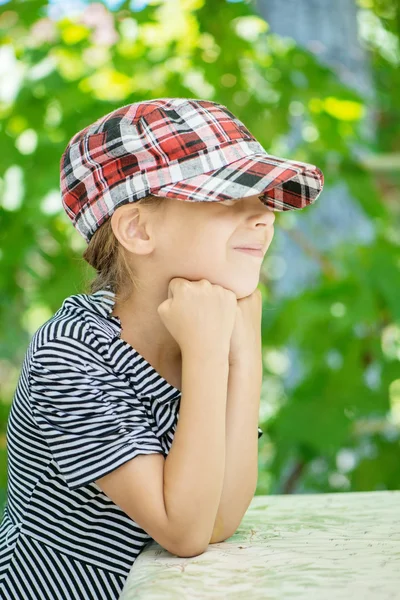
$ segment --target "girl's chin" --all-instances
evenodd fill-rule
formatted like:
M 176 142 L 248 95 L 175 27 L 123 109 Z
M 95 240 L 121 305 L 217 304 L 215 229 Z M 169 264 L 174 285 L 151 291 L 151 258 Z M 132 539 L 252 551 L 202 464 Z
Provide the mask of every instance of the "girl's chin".
M 257 281 L 244 287 L 242 284 L 242 286 L 238 286 L 235 288 L 228 288 L 231 289 L 235 293 L 237 300 L 239 300 L 249 296 L 256 290 L 259 282 L 258 278 Z

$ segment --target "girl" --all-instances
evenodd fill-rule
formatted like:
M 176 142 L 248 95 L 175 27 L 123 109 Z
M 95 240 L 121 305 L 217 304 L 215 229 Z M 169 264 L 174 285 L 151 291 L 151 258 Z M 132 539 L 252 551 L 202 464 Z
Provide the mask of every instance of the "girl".
M 225 461 L 225 423 L 228 376 L 233 369 L 246 375 L 254 397 L 259 396 L 261 380 L 261 298 L 257 287 L 262 259 L 273 237 L 274 211 L 301 209 L 315 201 L 323 188 L 323 174 L 317 167 L 269 155 L 243 124 L 224 106 L 210 101 L 181 98 L 163 98 L 128 104 L 102 117 L 72 137 L 60 160 L 62 204 L 73 225 L 89 244 L 83 258 L 98 271 L 90 292 L 68 296 L 54 315 L 36 331 L 27 350 L 11 408 L 7 430 L 8 472 L 7 502 L 0 528 L 0 596 L 5 599 L 117 600 L 134 560 L 152 538 L 177 556 L 192 556 L 204 551 L 209 543 L 230 537 L 238 524 L 226 511 L 235 504 L 233 497 L 218 511 L 223 488 Z M 239 453 L 254 451 L 251 431 L 258 418 L 258 404 L 248 405 L 249 418 L 244 419 Z M 248 484 L 254 487 L 254 470 Z

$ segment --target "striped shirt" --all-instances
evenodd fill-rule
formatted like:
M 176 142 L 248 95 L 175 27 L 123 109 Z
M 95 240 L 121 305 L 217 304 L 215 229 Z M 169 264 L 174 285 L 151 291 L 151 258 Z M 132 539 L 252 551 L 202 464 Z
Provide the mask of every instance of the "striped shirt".
M 18 579 L 17 567 L 13 575 L 13 557 L 19 552 L 22 561 L 24 543 L 40 545 L 49 552 L 60 553 L 76 571 L 74 575 L 78 581 L 83 577 L 79 563 L 99 578 L 114 575 L 121 584 L 125 580 L 136 558 L 151 537 L 112 501 L 97 485 L 95 481 L 138 455 L 160 453 L 166 457 L 171 447 L 179 414 L 181 391 L 168 383 L 130 344 L 121 338 L 121 321 L 111 314 L 116 299 L 111 289 L 104 289 L 92 294 L 76 294 L 65 299 L 60 309 L 36 331 L 28 347 L 11 407 L 7 428 L 8 481 L 6 505 L 0 529 L 0 592 L 7 578 L 16 587 Z M 108 595 L 97 596 L 85 589 L 67 598 L 118 598 L 119 590 L 110 588 Z M 24 563 L 25 571 L 33 567 Z M 50 570 L 49 563 L 40 567 Z

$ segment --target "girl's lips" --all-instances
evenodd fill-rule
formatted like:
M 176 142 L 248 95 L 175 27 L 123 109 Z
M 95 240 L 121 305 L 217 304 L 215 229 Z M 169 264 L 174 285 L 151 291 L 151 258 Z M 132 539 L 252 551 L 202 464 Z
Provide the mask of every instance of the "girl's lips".
M 236 250 L 247 253 L 251 255 L 259 257 L 263 257 L 264 255 L 263 250 L 259 250 L 244 248 L 235 248 L 235 250 Z

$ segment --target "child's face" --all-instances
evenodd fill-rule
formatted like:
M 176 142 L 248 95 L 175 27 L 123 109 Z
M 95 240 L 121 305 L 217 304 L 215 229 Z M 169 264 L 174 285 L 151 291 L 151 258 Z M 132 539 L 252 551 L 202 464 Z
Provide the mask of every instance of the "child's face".
M 205 278 L 212 283 L 220 285 L 235 292 L 238 299 L 249 295 L 257 288 L 263 258 L 236 250 L 235 247 L 250 244 L 262 243 L 264 256 L 273 238 L 275 214 L 272 210 L 261 202 L 259 194 L 236 200 L 228 200 L 221 202 L 190 202 L 167 198 L 162 217 L 158 222 L 154 230 L 155 240 L 152 257 L 156 268 L 164 271 L 163 275 L 169 277 L 168 281 L 174 277 L 181 277 L 195 281 Z

